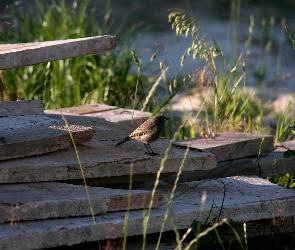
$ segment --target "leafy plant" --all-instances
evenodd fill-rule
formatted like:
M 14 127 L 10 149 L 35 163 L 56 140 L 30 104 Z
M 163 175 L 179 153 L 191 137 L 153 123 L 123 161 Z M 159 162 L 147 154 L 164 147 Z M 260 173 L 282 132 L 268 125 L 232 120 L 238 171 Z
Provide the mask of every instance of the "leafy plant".
M 3 80 L 7 86 L 2 98 L 6 100 L 27 99 L 42 99 L 44 106 L 48 109 L 78 105 L 79 104 L 103 102 L 108 104 L 131 108 L 134 98 L 135 89 L 138 84 L 137 107 L 138 109 L 143 99 L 143 94 L 147 81 L 142 75 L 138 80 L 140 83 L 136 84 L 136 75 L 131 72 L 132 56 L 129 46 L 133 32 L 139 25 L 134 25 L 124 32 L 123 25 L 115 28 L 111 19 L 110 1 L 107 1 L 104 18 L 99 25 L 95 18 L 96 9 L 89 9 L 89 0 L 73 1 L 71 7 L 64 2 L 52 0 L 47 5 L 39 1 L 29 2 L 27 10 L 21 9 L 22 5 L 14 6 L 10 9 L 12 21 L 16 29 L 10 35 L 10 42 L 15 43 L 67 39 L 110 34 L 117 35 L 118 48 L 104 53 L 68 59 L 12 69 L 5 71 Z M 2 38 L 2 43 L 7 42 Z
M 271 176 L 267 178 L 270 182 L 275 183 L 283 187 L 288 188 L 295 188 L 295 173 L 285 173 L 287 174 L 283 174 L 272 176 Z
M 288 158 L 294 156 L 295 156 L 295 150 L 291 150 L 289 148 L 288 150 L 284 152 L 283 156 L 285 157 L 283 158 Z
M 199 95 L 204 104 L 202 107 L 204 111 L 200 113 L 206 122 L 208 127 L 213 125 L 215 131 L 231 130 L 252 131 L 259 128 L 262 117 L 265 111 L 260 100 L 255 100 L 251 97 L 252 93 L 247 92 L 239 86 L 245 87 L 246 81 L 245 79 L 246 75 L 245 65 L 241 54 L 235 64 L 228 73 L 220 73 L 225 71 L 217 69 L 220 63 L 217 59 L 221 59 L 222 64 L 226 67 L 226 60 L 220 47 L 214 38 L 207 38 L 203 33 L 199 23 L 188 13 L 183 10 L 176 10 L 169 14 L 169 22 L 172 22 L 172 28 L 175 29 L 177 35 L 179 35 L 192 38 L 192 45 L 186 50 L 181 59 L 181 66 L 184 66 L 186 57 L 191 54 L 194 59 L 200 58 L 205 61 L 206 65 L 201 69 L 195 71 L 190 76 L 191 84 Z
M 275 142 L 283 142 L 289 139 L 289 140 L 292 139 L 294 132 L 295 120 L 291 117 L 290 119 L 290 110 L 291 108 L 290 103 L 288 106 L 285 114 L 279 114 L 277 117 L 277 122 L 276 133 Z

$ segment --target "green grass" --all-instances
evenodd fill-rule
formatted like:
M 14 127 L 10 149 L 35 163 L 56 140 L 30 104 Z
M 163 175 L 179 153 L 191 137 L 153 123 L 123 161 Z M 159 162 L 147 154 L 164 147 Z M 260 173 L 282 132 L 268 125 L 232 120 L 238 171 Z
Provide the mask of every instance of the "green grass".
M 138 85 L 134 84 L 137 77 L 131 70 L 133 62 L 131 51 L 132 39 L 135 39 L 134 30 L 138 27 L 138 23 L 126 30 L 123 25 L 119 27 L 113 27 L 113 22 L 110 17 L 111 11 L 109 1 L 105 10 L 105 17 L 98 25 L 95 18 L 97 10 L 89 8 L 89 0 L 78 1 L 76 5 L 69 6 L 63 2 L 51 0 L 50 5 L 37 1 L 30 1 L 29 8 L 24 11 L 21 4 L 11 8 L 9 12 L 14 28 L 7 37 L 6 33 L 1 33 L 0 43 L 14 43 L 68 39 L 111 34 L 117 36 L 118 48 L 100 54 L 68 59 L 12 69 L 4 71 L 3 80 L 6 86 L 6 90 L 2 96 L 2 100 L 30 99 L 41 99 L 46 109 L 53 109 L 57 107 L 67 107 L 81 104 L 103 102 L 112 105 L 132 108 L 136 86 L 138 86 L 137 104 L 136 108 L 140 108 L 144 89 L 147 84 L 147 79 L 142 75 L 138 80 Z
M 190 47 L 185 50 L 183 55 L 180 59 L 182 69 L 185 65 L 185 61 L 188 56 L 192 56 L 193 59 L 202 61 L 206 64 L 203 68 L 197 69 L 183 79 L 188 79 L 189 83 L 183 85 L 186 89 L 188 95 L 193 94 L 193 98 L 200 98 L 202 103 L 201 109 L 195 111 L 196 115 L 193 120 L 186 128 L 187 132 L 182 134 L 180 139 L 195 137 L 192 133 L 200 132 L 203 126 L 210 127 L 212 126 L 214 131 L 232 131 L 255 132 L 262 132 L 264 129 L 260 127 L 262 117 L 270 112 L 263 105 L 262 101 L 246 88 L 246 69 L 243 55 L 240 54 L 234 65 L 230 65 L 232 60 L 226 58 L 217 41 L 213 38 L 206 35 L 201 26 L 194 18 L 192 18 L 190 13 L 183 10 L 178 10 L 171 12 L 168 19 L 172 24 L 172 29 L 175 29 L 177 35 L 183 36 L 192 41 Z M 173 89 L 174 82 L 177 78 L 176 74 L 169 84 L 169 89 Z M 181 73 L 181 68 L 176 71 Z

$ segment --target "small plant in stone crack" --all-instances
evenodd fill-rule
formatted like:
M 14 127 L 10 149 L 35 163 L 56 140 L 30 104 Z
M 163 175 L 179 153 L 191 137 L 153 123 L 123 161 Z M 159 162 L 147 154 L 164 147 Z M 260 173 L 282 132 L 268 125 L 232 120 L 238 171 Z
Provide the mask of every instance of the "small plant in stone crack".
M 209 211 L 204 211 L 204 206 L 207 194 L 204 192 L 201 199 L 201 204 L 200 213 L 197 219 L 192 222 L 191 226 L 183 237 L 183 240 L 191 231 L 194 235 L 194 238 L 188 244 L 185 249 L 192 249 L 189 247 L 193 247 L 193 249 L 220 249 L 231 249 L 231 244 L 232 244 L 229 240 L 229 238 L 233 240 L 237 243 L 233 247 L 236 249 L 247 249 L 247 239 L 245 236 L 245 241 L 244 243 L 239 235 L 233 226 L 235 223 L 235 226 L 241 226 L 241 223 L 228 222 L 227 218 L 221 218 L 221 214 L 223 209 L 225 197 L 226 195 L 224 182 L 222 180 L 218 180 L 223 184 L 223 197 L 221 205 L 218 214 L 213 213 L 214 203 L 214 199 Z M 203 219 L 203 215 L 207 215 L 204 221 Z M 246 232 L 244 228 L 244 234 L 246 237 Z

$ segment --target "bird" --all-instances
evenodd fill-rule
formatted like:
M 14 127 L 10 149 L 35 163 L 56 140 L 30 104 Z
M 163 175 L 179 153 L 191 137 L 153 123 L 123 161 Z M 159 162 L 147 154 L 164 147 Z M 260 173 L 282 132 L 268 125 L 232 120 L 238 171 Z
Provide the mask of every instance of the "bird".
M 170 118 L 162 114 L 158 114 L 150 118 L 143 123 L 137 128 L 128 136 L 117 144 L 116 147 L 130 140 L 136 140 L 142 142 L 145 146 L 147 150 L 145 153 L 150 155 L 153 156 L 159 155 L 160 154 L 154 152 L 149 144 L 156 141 L 160 136 L 162 133 L 164 129 L 164 125 L 165 121 L 169 120 Z

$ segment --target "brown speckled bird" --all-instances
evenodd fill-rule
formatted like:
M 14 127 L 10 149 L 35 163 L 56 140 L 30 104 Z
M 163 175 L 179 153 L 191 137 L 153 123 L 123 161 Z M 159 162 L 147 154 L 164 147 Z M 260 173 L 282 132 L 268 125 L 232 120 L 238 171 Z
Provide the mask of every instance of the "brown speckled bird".
M 136 129 L 127 137 L 117 144 L 116 146 L 120 145 L 130 140 L 136 140 L 142 142 L 145 146 L 147 150 L 147 154 L 154 156 L 159 154 L 155 153 L 152 149 L 149 144 L 155 141 L 159 138 L 162 133 L 164 129 L 164 125 L 165 121 L 171 119 L 161 114 L 159 114 L 150 118 L 142 124 Z

